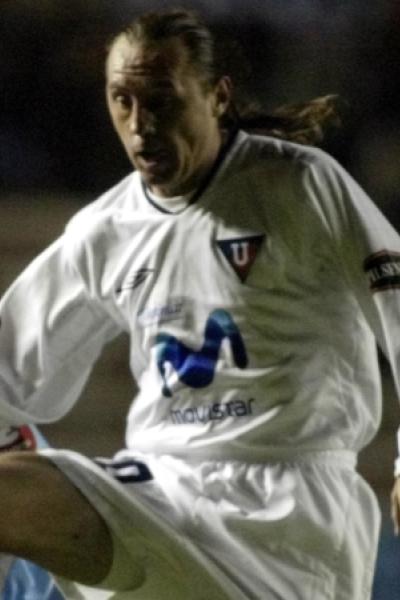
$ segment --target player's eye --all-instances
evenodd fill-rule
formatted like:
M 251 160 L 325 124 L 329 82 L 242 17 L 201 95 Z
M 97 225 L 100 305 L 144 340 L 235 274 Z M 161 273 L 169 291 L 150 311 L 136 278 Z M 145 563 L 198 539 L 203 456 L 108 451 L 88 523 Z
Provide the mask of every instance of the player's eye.
M 178 108 L 178 100 L 174 97 L 168 94 L 158 94 L 154 96 L 147 99 L 146 105 L 146 109 L 155 114 L 162 114 L 166 113 L 171 116 Z
M 127 94 L 119 92 L 116 92 L 112 94 L 112 99 L 114 103 L 118 105 L 121 109 L 127 110 L 131 108 L 132 104 L 132 100 L 130 96 Z

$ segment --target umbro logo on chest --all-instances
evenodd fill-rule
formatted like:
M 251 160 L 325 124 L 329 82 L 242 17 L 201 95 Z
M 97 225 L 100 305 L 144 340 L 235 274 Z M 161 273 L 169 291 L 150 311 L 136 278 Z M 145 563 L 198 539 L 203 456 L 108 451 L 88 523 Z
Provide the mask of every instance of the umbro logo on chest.
M 218 240 L 216 242 L 220 250 L 236 274 L 243 283 L 245 282 L 250 272 L 254 262 L 265 239 L 265 234 L 237 238 Z

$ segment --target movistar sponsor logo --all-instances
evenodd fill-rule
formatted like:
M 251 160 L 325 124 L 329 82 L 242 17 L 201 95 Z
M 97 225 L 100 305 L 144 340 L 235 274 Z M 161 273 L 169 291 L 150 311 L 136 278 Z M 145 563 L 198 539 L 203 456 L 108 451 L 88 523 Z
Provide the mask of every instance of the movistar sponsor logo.
M 158 334 L 155 341 L 157 365 L 163 381 L 162 394 L 167 397 L 172 397 L 172 391 L 167 379 L 166 368 L 167 363 L 171 364 L 181 382 L 189 387 L 196 389 L 208 386 L 212 383 L 222 343 L 226 339 L 230 342 L 233 358 L 236 366 L 243 370 L 248 364 L 247 354 L 241 334 L 230 314 L 221 308 L 212 312 L 208 318 L 205 327 L 203 344 L 199 350 L 192 349 L 173 336 L 166 333 Z
M 207 423 L 213 421 L 221 421 L 230 417 L 239 418 L 253 415 L 252 406 L 254 402 L 253 398 L 246 400 L 242 400 L 238 399 L 222 403 L 214 403 L 210 405 L 171 410 L 170 415 L 171 421 L 175 424 L 190 424 Z

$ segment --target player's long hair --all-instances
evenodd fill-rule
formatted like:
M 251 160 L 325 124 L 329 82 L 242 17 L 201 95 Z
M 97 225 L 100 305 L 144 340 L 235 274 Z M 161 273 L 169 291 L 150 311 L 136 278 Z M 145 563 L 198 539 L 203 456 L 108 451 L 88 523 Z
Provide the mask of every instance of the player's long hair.
M 327 129 L 340 124 L 338 108 L 338 96 L 328 95 L 315 98 L 307 102 L 284 105 L 268 113 L 255 106 L 244 105 L 239 108 L 237 102 L 233 99 L 228 110 L 221 119 L 221 127 L 227 129 L 242 129 L 305 144 L 316 144 L 321 142 Z M 206 26 L 197 13 L 182 9 L 146 13 L 136 19 L 113 40 L 109 46 L 109 51 L 116 40 L 123 36 L 130 42 L 157 43 L 173 38 L 180 39 L 188 51 L 191 62 L 206 86 L 213 86 L 225 73 L 218 59 L 215 40 L 211 30 Z

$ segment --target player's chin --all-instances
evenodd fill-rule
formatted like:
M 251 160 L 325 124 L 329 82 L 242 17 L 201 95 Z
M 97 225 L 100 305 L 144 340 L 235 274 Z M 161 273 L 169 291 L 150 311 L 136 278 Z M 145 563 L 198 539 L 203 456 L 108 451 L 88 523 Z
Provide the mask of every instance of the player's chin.
M 151 173 L 138 169 L 142 179 L 146 186 L 151 189 L 152 187 L 163 186 L 167 185 L 170 179 L 163 176 Z
M 164 186 L 168 187 L 175 179 L 175 172 L 172 168 L 156 169 L 145 169 L 138 167 L 137 168 L 144 182 L 148 187 L 157 186 L 163 187 Z

